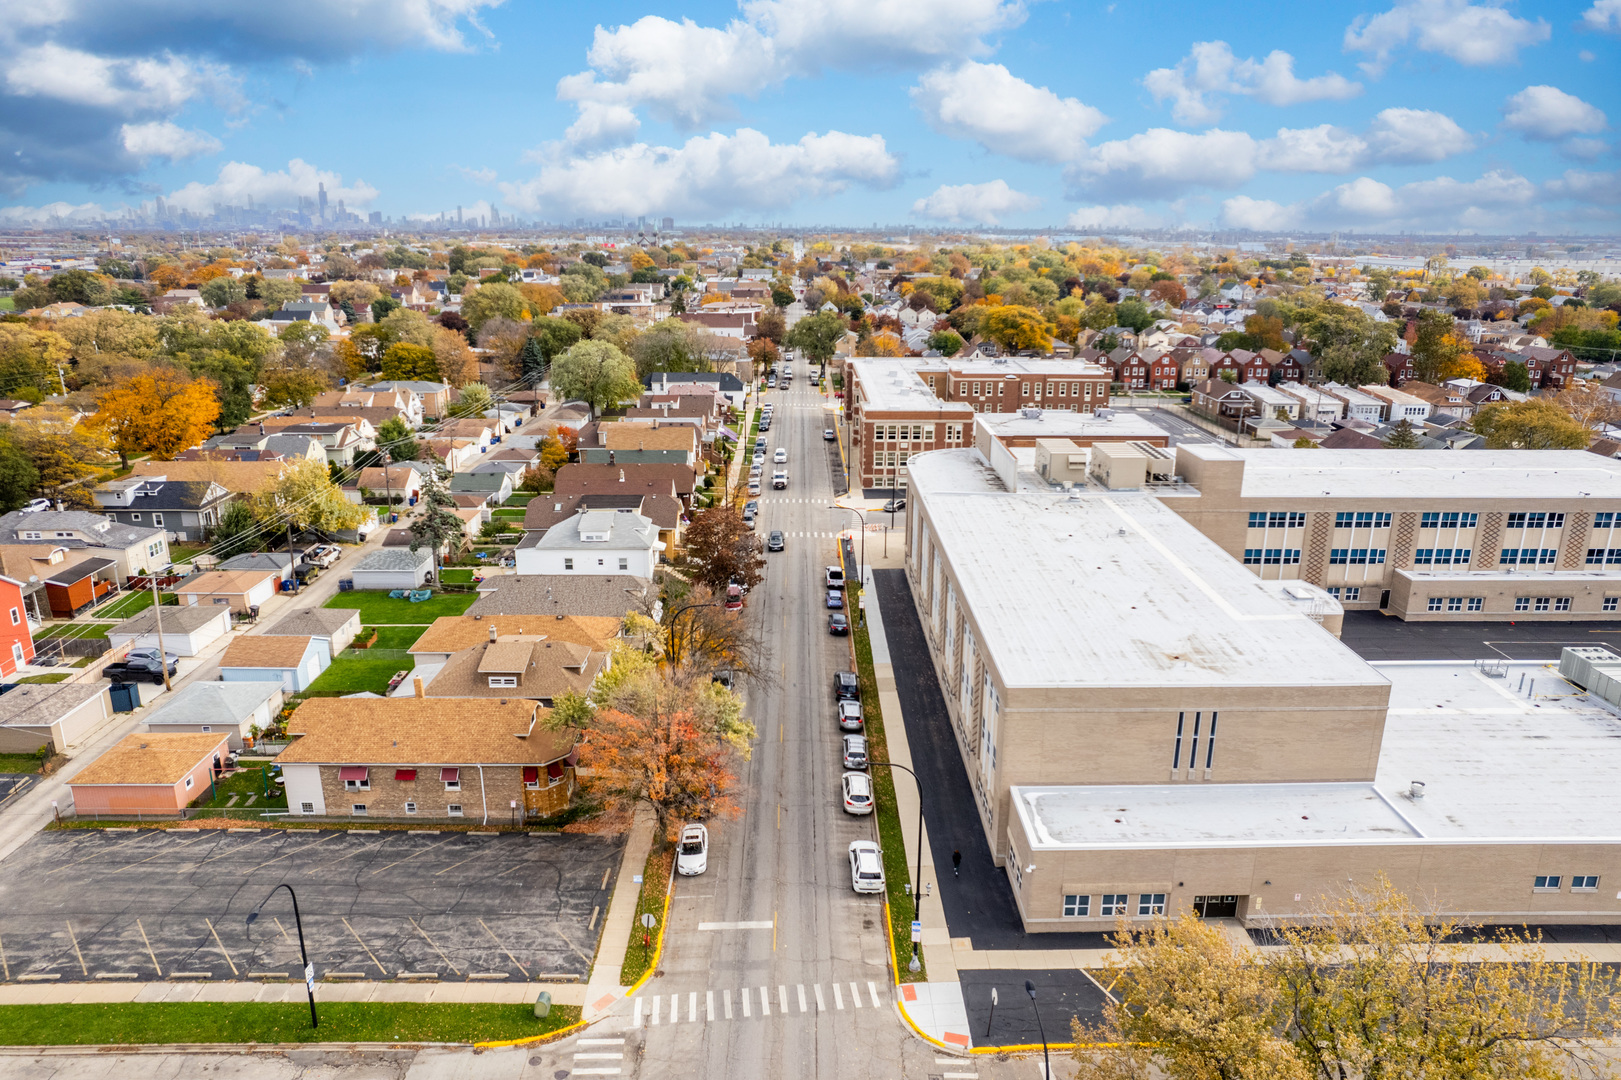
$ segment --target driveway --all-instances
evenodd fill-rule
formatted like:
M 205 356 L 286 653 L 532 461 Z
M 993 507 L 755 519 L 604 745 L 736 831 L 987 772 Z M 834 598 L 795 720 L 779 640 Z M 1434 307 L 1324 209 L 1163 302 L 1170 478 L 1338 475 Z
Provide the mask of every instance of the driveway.
M 64 982 L 114 977 L 244 979 L 263 973 L 295 974 L 300 970 L 297 928 L 285 889 L 275 894 L 252 927 L 245 917 L 283 882 L 297 892 L 306 944 L 319 977 L 396 978 L 405 973 L 520 980 L 588 975 L 619 860 L 622 839 L 572 835 L 299 830 L 146 830 L 131 832 L 86 829 L 45 831 L 0 864 L 0 964 L 7 982 L 54 976 Z

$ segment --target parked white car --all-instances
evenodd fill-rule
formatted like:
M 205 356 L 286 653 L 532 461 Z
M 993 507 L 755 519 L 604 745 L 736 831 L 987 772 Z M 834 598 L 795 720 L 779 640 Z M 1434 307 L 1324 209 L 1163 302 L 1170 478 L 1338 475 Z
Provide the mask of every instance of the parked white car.
M 886 888 L 880 848 L 876 843 L 866 840 L 858 840 L 850 843 L 848 851 L 853 890 L 858 893 L 882 893 Z
M 707 858 L 708 836 L 706 827 L 701 824 L 690 824 L 682 828 L 676 862 L 677 873 L 684 876 L 694 876 L 704 873 L 707 868 Z
M 343 550 L 335 545 L 321 544 L 314 547 L 305 552 L 304 560 L 324 569 L 329 567 L 341 558 Z
M 872 781 L 867 774 L 859 772 L 847 772 L 842 775 L 841 782 L 844 809 L 848 813 L 859 815 L 872 814 L 874 807 Z

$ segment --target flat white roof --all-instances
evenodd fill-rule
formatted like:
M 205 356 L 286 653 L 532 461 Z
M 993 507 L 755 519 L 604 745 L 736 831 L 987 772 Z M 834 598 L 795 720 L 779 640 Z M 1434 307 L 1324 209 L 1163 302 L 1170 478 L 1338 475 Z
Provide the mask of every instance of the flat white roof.
M 857 358 L 848 362 L 854 370 L 864 406 L 870 409 L 884 411 L 916 411 L 937 410 L 972 415 L 973 409 L 968 402 L 947 402 L 940 399 L 930 390 L 917 373 L 919 362 L 884 358 Z
M 1517 498 L 1575 500 L 1583 498 L 1621 499 L 1621 461 L 1578 450 L 1473 450 L 1448 454 L 1429 450 L 1353 449 L 1319 449 L 1230 449 L 1226 452 L 1245 462 L 1241 493 L 1244 498 L 1342 497 L 1347 498 L 1425 498 L 1450 500 Z M 1187 451 L 1204 454 L 1200 447 L 1187 447 Z
M 939 450 L 911 458 L 908 466 L 912 495 L 925 510 L 934 541 L 955 574 L 981 642 L 1008 686 L 1019 687 L 1152 686 L 1382 686 L 1385 679 L 1293 604 L 1287 603 L 1184 519 L 1148 495 L 1098 491 L 1009 493 L 974 450 Z
M 1171 434 L 1144 416 L 1133 412 L 1112 411 L 1112 415 L 1104 417 L 1086 413 L 1049 409 L 1040 411 L 1037 417 L 1025 417 L 1019 412 L 996 414 L 979 414 L 975 420 L 977 426 L 984 426 L 992 436 L 1009 437 L 1066 438 L 1108 436 L 1114 438 L 1164 438 Z
M 1392 698 L 1374 783 L 1262 784 L 1185 783 L 1144 785 L 1013 787 L 1013 803 L 1035 848 L 1047 850 L 1170 847 L 1331 845 L 1341 843 L 1621 842 L 1621 804 L 1613 796 L 1621 782 L 1621 712 L 1565 683 L 1553 666 L 1540 663 L 1510 664 L 1506 678 L 1489 679 L 1470 664 L 1396 663 L 1373 665 L 1391 682 Z M 1424 784 L 1421 798 L 1410 795 L 1415 780 Z
M 1466 584 L 1471 582 L 1482 583 L 1507 584 L 1517 582 L 1529 583 L 1612 586 L 1621 584 L 1621 569 L 1586 568 L 1562 571 L 1534 567 L 1506 568 L 1477 571 L 1465 569 L 1397 569 L 1396 574 L 1415 580 L 1446 580 Z

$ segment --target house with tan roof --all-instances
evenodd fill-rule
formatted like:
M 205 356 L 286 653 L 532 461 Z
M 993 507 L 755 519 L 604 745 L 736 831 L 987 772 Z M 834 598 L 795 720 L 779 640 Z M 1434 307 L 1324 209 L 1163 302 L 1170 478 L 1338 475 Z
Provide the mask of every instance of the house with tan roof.
M 155 477 L 178 481 L 212 481 L 238 495 L 254 494 L 272 488 L 288 463 L 278 460 L 256 461 L 228 460 L 228 453 L 222 453 L 216 458 L 203 458 L 195 460 L 153 461 L 134 462 L 131 477 Z
M 444 616 L 436 619 L 408 650 L 419 668 L 431 664 L 443 664 L 455 654 L 489 641 L 492 628 L 522 637 L 565 642 L 607 653 L 621 634 L 622 618 L 608 616 L 536 615 L 517 615 L 499 620 L 476 615 Z
M 622 421 L 602 424 L 597 428 L 595 445 L 588 445 L 583 433 L 579 448 L 581 463 L 604 465 L 655 463 L 684 465 L 694 469 L 700 467 L 699 445 L 700 433 L 694 425 L 678 421 Z
M 67 781 L 73 796 L 74 811 L 80 818 L 94 815 L 179 814 L 193 801 L 208 792 L 212 771 L 229 753 L 229 735 L 224 731 L 212 733 L 135 733 L 127 736 Z
M 578 733 L 572 729 L 550 731 L 540 722 L 548 711 L 527 698 L 423 698 L 419 680 L 416 698 L 316 698 L 308 700 L 291 715 L 286 728 L 295 741 L 276 758 L 282 768 L 292 815 L 417 820 L 510 820 L 513 802 L 527 818 L 547 817 L 565 810 L 574 791 Z
M 278 682 L 286 693 L 298 693 L 307 689 L 331 662 L 325 643 L 310 636 L 257 634 L 241 636 L 227 648 L 221 658 L 221 682 Z
M 182 582 L 173 589 L 182 605 L 210 605 L 227 606 L 236 614 L 250 614 L 275 594 L 281 574 L 273 570 L 215 570 L 196 575 Z
M 536 700 L 549 709 L 564 693 L 588 694 L 593 680 L 610 664 L 610 653 L 583 645 L 536 635 L 498 635 L 492 621 L 488 640 L 453 654 L 425 686 L 429 698 L 518 697 Z

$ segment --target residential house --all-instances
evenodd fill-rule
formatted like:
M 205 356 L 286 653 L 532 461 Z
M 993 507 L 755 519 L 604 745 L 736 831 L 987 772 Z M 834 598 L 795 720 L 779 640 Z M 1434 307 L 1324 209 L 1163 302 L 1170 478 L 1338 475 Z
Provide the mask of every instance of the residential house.
M 1169 350 L 1157 351 L 1147 353 L 1144 357 L 1148 365 L 1147 378 L 1147 388 L 1162 391 L 1175 391 L 1180 381 L 1180 371 L 1176 359 Z
M 323 660 L 324 651 L 310 636 L 255 634 L 239 637 L 226 649 L 220 660 L 220 678 L 223 683 L 276 681 L 287 694 L 299 693 L 307 689 L 330 663 L 330 658 Z
M 1192 407 L 1195 411 L 1211 417 L 1240 420 L 1244 417 L 1258 415 L 1256 403 L 1250 394 L 1233 383 L 1214 377 L 1194 385 L 1192 389 Z M 1236 363 L 1231 370 L 1237 371 Z
M 1113 372 L 1113 381 L 1119 383 L 1128 390 L 1145 389 L 1148 382 L 1148 365 L 1144 358 L 1134 350 L 1124 345 L 1107 354 L 1105 361 Z
M 226 734 L 231 751 L 240 751 L 254 741 L 253 729 L 268 729 L 285 700 L 284 685 L 279 681 L 258 680 L 191 683 L 175 692 L 143 721 L 147 733 L 171 733 Z
M 454 655 L 489 640 L 491 628 L 496 626 L 510 634 L 579 645 L 601 652 L 610 652 L 621 631 L 623 617 L 559 615 L 517 614 L 498 619 L 476 615 L 446 616 L 436 619 L 408 650 L 419 668 L 443 665 Z
M 454 473 L 464 470 L 478 460 L 481 451 L 476 441 L 468 438 L 425 439 L 426 452 L 436 461 L 442 464 L 446 471 Z
M 220 768 L 229 752 L 229 736 L 223 733 L 130 734 L 67 781 L 73 795 L 74 811 L 80 817 L 149 814 L 179 814 L 192 802 L 208 793 L 213 770 Z
M 73 554 L 65 547 L 49 544 L 33 545 L 0 545 L 0 574 L 20 582 L 24 618 L 36 626 L 50 616 L 50 612 L 44 579 L 66 563 L 70 556 L 75 559 L 82 557 Z
M 509 445 L 485 455 L 472 469 L 474 473 L 481 472 L 504 471 L 512 476 L 515 484 L 520 480 L 524 472 L 540 463 L 541 458 L 538 450 L 521 448 Z
M 299 300 L 285 305 L 258 324 L 271 334 L 277 334 L 291 325 L 303 323 L 321 326 L 331 334 L 337 334 L 344 326 L 339 321 L 340 312 L 327 302 L 319 301 Z
M 685 508 L 674 492 L 673 485 L 666 485 L 664 490 L 637 490 L 627 486 L 621 489 L 573 494 L 544 493 L 531 500 L 525 510 L 524 527 L 526 533 L 543 533 L 551 528 L 569 521 L 582 512 L 627 510 L 648 518 L 659 529 L 659 538 L 669 553 L 679 549 L 681 532 L 685 521 Z
M 276 593 L 281 574 L 272 570 L 258 570 L 228 571 L 216 570 L 195 575 L 178 584 L 173 590 L 182 605 L 194 605 L 225 607 L 239 615 L 255 614 L 258 608 Z
M 430 471 L 430 466 L 417 462 L 401 462 L 383 466 L 371 466 L 361 469 L 356 477 L 342 485 L 345 495 L 351 502 L 362 503 L 369 498 L 382 500 L 387 505 L 402 505 L 414 506 L 420 497 L 424 480 Z
M 1393 387 L 1399 387 L 1413 378 L 1412 354 L 1403 352 L 1387 353 L 1382 359 L 1382 363 L 1389 373 L 1389 385 Z
M 269 629 L 268 634 L 287 636 L 309 636 L 321 649 L 328 663 L 350 645 L 362 629 L 359 609 L 325 607 L 308 609 L 286 617 Z
M 14 420 L 23 410 L 32 407 L 33 403 L 25 400 L 13 399 L 0 399 L 0 422 L 8 422 Z
M 753 338 L 757 332 L 756 317 L 761 309 L 758 305 L 752 304 L 735 306 L 715 304 L 706 306 L 697 310 L 674 315 L 675 319 L 692 324 L 711 334 L 743 341 Z
M 344 468 L 352 466 L 358 453 L 375 449 L 375 433 L 362 435 L 360 428 L 364 421 L 359 423 L 325 422 L 314 421 L 292 425 L 281 429 L 281 433 L 287 435 L 304 435 L 316 439 L 322 446 L 329 464 Z
M 1270 380 L 1273 384 L 1284 383 L 1302 383 L 1306 381 L 1307 371 L 1298 354 L 1302 354 L 1308 358 L 1310 354 L 1300 350 L 1295 350 L 1285 354 L 1263 349 L 1260 354 L 1264 357 L 1270 357 Z
M 162 647 L 166 653 L 186 657 L 196 656 L 231 630 L 232 614 L 229 607 L 205 604 L 190 606 L 164 606 L 161 615 Z M 150 608 L 140 614 L 124 620 L 108 630 L 107 637 L 112 651 L 120 655 L 131 648 L 154 648 L 158 646 L 159 614 Z
M 1366 421 L 1377 424 L 1384 419 L 1389 404 L 1357 389 L 1327 381 L 1319 386 L 1322 391 L 1333 396 L 1344 404 L 1344 414 L 1347 419 Z
M 490 447 L 500 439 L 500 425 L 498 421 L 483 417 L 475 418 L 470 417 L 441 422 L 434 431 L 438 439 L 469 439 L 480 453 L 487 452 Z
M 116 522 L 100 514 L 84 511 L 14 511 L 0 516 L 0 545 L 20 544 L 35 547 L 46 544 L 107 559 L 114 565 L 109 577 L 118 582 L 167 567 L 170 563 L 167 538 L 164 529 Z
M 0 575 L 0 676 L 15 676 L 19 668 L 31 662 L 35 654 L 32 630 L 23 597 L 24 582 Z
M 214 569 L 226 572 L 245 571 L 268 572 L 276 574 L 278 578 L 277 591 L 286 591 L 295 579 L 310 568 L 308 564 L 286 551 L 270 551 L 239 554 L 221 562 Z
M 565 574 L 505 575 L 488 579 L 480 588 L 480 597 L 464 614 L 491 619 L 535 615 L 554 618 L 561 615 L 623 618 L 630 611 L 649 613 L 658 619 L 661 608 L 656 585 L 652 580 L 617 573 L 585 575 L 570 572 Z
M 1240 349 L 1233 349 L 1227 355 L 1236 363 L 1240 382 L 1255 382 L 1270 383 L 1271 368 L 1265 357 L 1260 354 Z
M 420 395 L 408 388 L 410 384 L 395 384 L 388 388 L 377 386 L 361 389 L 352 387 L 320 393 L 313 400 L 310 407 L 317 413 L 327 415 L 349 409 L 392 409 L 414 429 L 424 423 L 425 405 Z
M 100 485 L 92 493 L 103 514 L 111 519 L 129 525 L 162 528 L 179 541 L 202 540 L 216 524 L 235 495 L 215 481 L 170 481 L 165 478 L 147 476 L 115 480 Z
M 350 569 L 355 590 L 380 590 L 417 589 L 422 587 L 433 574 L 433 553 L 426 546 L 413 553 L 408 547 L 385 547 L 368 553 Z
M 1385 449 L 1384 444 L 1377 438 L 1370 434 L 1348 428 L 1339 428 L 1327 436 L 1316 441 L 1316 445 L 1324 449 Z
M 307 459 L 325 462 L 326 456 L 325 449 L 318 440 L 306 435 L 292 435 L 268 433 L 260 429 L 262 425 L 247 425 L 233 433 L 213 436 L 198 447 L 184 451 L 175 458 L 180 461 L 216 460 L 248 462 Z
M 1433 409 L 1430 403 L 1404 391 L 1393 387 L 1383 387 L 1372 385 L 1365 385 L 1359 388 L 1362 392 L 1379 400 L 1386 404 L 1386 418 L 1392 423 L 1396 423 L 1403 419 L 1416 423 L 1428 417 Z
M 109 692 L 111 683 L 97 682 L 66 682 L 58 684 L 20 684 L 0 697 L 0 753 L 33 754 L 47 744 L 58 754 L 80 744 L 114 715 Z
M 544 635 L 495 634 L 492 621 L 491 638 L 451 655 L 425 686 L 428 698 L 525 698 L 537 701 L 549 709 L 557 698 L 571 692 L 583 696 L 590 692 L 592 682 L 610 663 L 610 653 L 584 645 L 552 639 Z
M 174 481 L 214 481 L 239 496 L 261 493 L 274 487 L 288 463 L 281 460 L 233 460 L 226 451 L 215 457 L 202 457 L 198 459 L 161 462 L 139 461 L 133 464 L 131 477 L 156 477 Z
M 713 388 L 723 394 L 734 408 L 742 408 L 746 394 L 746 388 L 742 380 L 730 373 L 676 372 L 654 372 L 643 378 L 643 386 L 655 393 L 669 393 L 683 386 L 705 386 Z
M 646 494 L 672 493 L 689 510 L 697 479 L 692 469 L 679 465 L 647 463 L 616 465 L 567 464 L 558 470 L 554 483 L 554 495 L 561 496 L 636 491 Z
M 1299 419 L 1302 414 L 1300 400 L 1260 381 L 1242 383 L 1239 389 L 1253 400 L 1255 406 L 1252 416 L 1270 420 L 1274 419 L 1291 421 Z
M 571 519 L 572 526 L 550 528 L 545 533 L 527 534 L 515 551 L 517 574 L 628 574 L 640 578 L 651 578 L 666 547 L 658 538 L 659 530 L 649 518 L 627 510 L 587 511 Z
M 1467 397 L 1475 412 L 1485 405 L 1503 403 L 1515 400 L 1519 397 L 1502 387 L 1486 383 L 1474 383 L 1467 389 Z
M 422 820 L 508 821 L 512 804 L 523 808 L 525 817 L 548 817 L 567 809 L 575 787 L 576 732 L 568 727 L 552 730 L 540 723 L 544 711 L 536 701 L 518 698 L 418 698 L 316 698 L 303 703 L 287 723 L 294 742 L 279 755 L 292 815 Z
M 1428 403 L 1431 407 L 1431 415 L 1444 411 L 1466 419 L 1473 416 L 1475 408 L 1468 398 L 1466 390 L 1451 384 L 1437 385 L 1414 379 L 1403 383 L 1401 390 Z
M 511 471 L 503 469 L 484 471 L 456 472 L 449 478 L 448 487 L 450 493 L 480 495 L 489 505 L 500 505 L 510 498 L 514 489 L 514 476 Z
M 684 465 L 695 471 L 702 468 L 697 430 L 690 424 L 677 422 L 621 422 L 599 425 L 595 445 L 588 445 L 584 432 L 579 443 L 579 456 L 582 463 L 600 465 L 637 464 L 671 464 Z
M 1243 379 L 1243 365 L 1230 353 L 1224 353 L 1210 360 L 1210 378 L 1216 380 L 1226 380 L 1234 383 L 1247 380 Z M 1263 381 L 1258 379 L 1249 381 Z
M 1211 370 L 1212 362 L 1221 358 L 1220 351 L 1210 348 L 1178 347 L 1172 349 L 1170 355 L 1178 365 L 1178 380 L 1180 385 L 1189 387 L 1212 377 Z
M 1302 405 L 1300 414 L 1303 419 L 1320 423 L 1336 420 L 1344 416 L 1345 404 L 1341 399 L 1316 388 L 1297 383 L 1278 384 L 1277 390 L 1300 401 Z
M 425 419 L 443 417 L 454 398 L 454 389 L 446 383 L 420 380 L 386 380 L 373 383 L 367 388 L 374 391 L 398 391 L 413 394 L 420 403 L 420 415 Z

